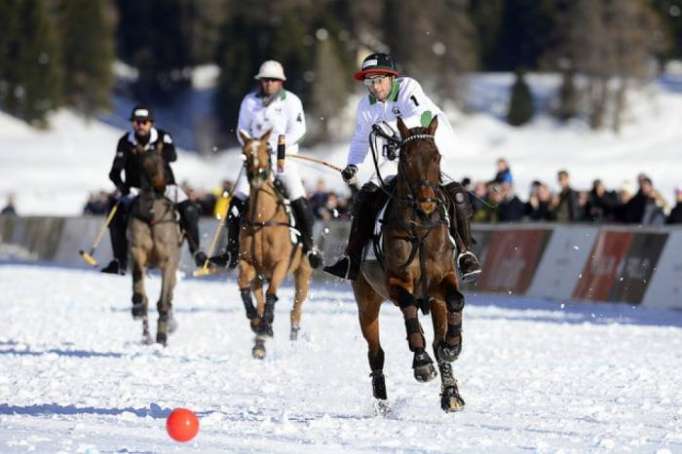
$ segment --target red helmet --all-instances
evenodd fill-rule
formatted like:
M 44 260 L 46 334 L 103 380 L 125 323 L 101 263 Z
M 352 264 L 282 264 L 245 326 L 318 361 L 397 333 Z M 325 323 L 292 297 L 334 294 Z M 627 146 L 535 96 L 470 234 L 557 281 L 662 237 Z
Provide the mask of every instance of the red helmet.
M 353 75 L 354 79 L 360 81 L 371 75 L 382 75 L 399 76 L 400 73 L 397 70 L 393 59 L 390 55 L 383 53 L 372 53 L 363 60 L 360 71 L 358 71 Z

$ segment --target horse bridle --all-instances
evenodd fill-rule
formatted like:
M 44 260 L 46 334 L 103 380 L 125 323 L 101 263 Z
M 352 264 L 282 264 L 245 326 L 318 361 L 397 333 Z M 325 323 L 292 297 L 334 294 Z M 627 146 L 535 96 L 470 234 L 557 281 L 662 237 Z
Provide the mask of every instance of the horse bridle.
M 261 177 L 265 182 L 269 181 L 272 174 L 272 154 L 269 149 L 268 154 L 267 167 L 259 167 L 255 173 L 253 172 L 247 167 L 247 177 L 250 187 L 253 178 L 257 176 Z M 250 219 L 244 219 L 244 224 L 257 229 L 272 226 L 283 226 L 294 227 L 290 223 L 276 222 L 272 220 L 277 214 L 278 209 L 270 220 L 262 222 L 256 222 Z M 283 206 L 284 202 L 283 201 L 284 197 L 277 188 L 277 185 L 273 183 L 272 186 L 274 190 L 273 194 L 277 200 L 278 207 Z M 268 192 L 266 188 L 262 186 L 256 189 L 255 194 L 251 194 L 255 199 L 253 204 L 257 205 L 259 196 L 261 192 Z

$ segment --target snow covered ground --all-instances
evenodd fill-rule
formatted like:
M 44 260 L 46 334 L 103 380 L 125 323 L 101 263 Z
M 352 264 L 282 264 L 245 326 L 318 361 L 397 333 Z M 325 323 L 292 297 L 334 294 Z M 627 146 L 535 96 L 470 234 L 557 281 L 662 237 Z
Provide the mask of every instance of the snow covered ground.
M 526 299 L 469 295 L 465 316 L 464 351 L 454 368 L 467 406 L 462 413 L 445 414 L 439 409 L 439 380 L 425 384 L 414 382 L 400 311 L 387 305 L 382 309 L 382 340 L 386 355 L 386 373 L 391 413 L 378 417 L 372 404 L 365 345 L 359 330 L 352 294 L 347 285 L 316 285 L 304 310 L 302 337 L 296 344 L 288 341 L 288 313 L 292 287 L 284 287 L 276 313 L 274 341 L 268 344 L 269 356 L 262 362 L 250 358 L 252 339 L 233 280 L 181 280 L 176 288 L 175 309 L 180 328 L 165 349 L 140 345 L 140 322 L 134 322 L 129 314 L 130 280 L 122 277 L 52 267 L 3 264 L 0 270 L 0 453 L 43 452 L 114 452 L 118 453 L 217 452 L 339 453 L 374 452 L 437 453 L 468 452 L 628 452 L 669 453 L 682 451 L 682 391 L 678 374 L 682 366 L 682 313 L 646 310 L 620 305 L 554 304 Z M 174 442 L 165 434 L 165 418 L 173 407 L 191 407 L 202 419 L 198 437 L 184 446 Z M 154 275 L 148 287 L 151 301 L 155 301 L 160 281 Z M 424 323 L 428 339 L 432 338 L 429 322 Z
M 539 178 L 557 189 L 556 172 L 563 167 L 570 172 L 575 189 L 589 189 L 594 178 L 602 178 L 610 189 L 618 189 L 626 179 L 634 184 L 639 171 L 647 173 L 668 201 L 672 202 L 673 188 L 682 183 L 678 170 L 680 147 L 682 140 L 682 80 L 671 76 L 632 94 L 624 128 L 620 136 L 608 131 L 592 132 L 580 121 L 562 126 L 545 114 L 538 115 L 532 123 L 522 128 L 512 128 L 501 119 L 507 106 L 508 90 L 513 80 L 510 74 L 485 74 L 473 76 L 467 100 L 477 113 L 466 115 L 449 113 L 461 145 L 459 149 L 448 151 L 443 161 L 443 170 L 456 179 L 467 176 L 475 180 L 490 180 L 495 174 L 495 160 L 503 156 L 510 161 L 519 197 L 526 199 L 531 181 Z M 51 118 L 52 130 L 37 131 L 0 111 L 0 206 L 4 205 L 6 194 L 16 192 L 18 212 L 23 215 L 34 214 L 76 215 L 80 213 L 90 191 L 114 189 L 107 177 L 117 140 L 124 131 L 99 121 L 87 122 L 68 111 L 60 111 Z M 201 158 L 192 152 L 182 152 L 173 167 L 178 180 L 187 181 L 199 188 L 210 189 L 220 184 L 223 178 L 236 179 L 241 162 L 239 150 L 235 149 L 212 158 Z M 540 113 L 549 111 L 551 96 L 560 81 L 553 75 L 530 75 L 529 80 Z M 309 148 L 304 147 L 301 152 L 340 166 L 345 165 L 348 141 L 336 144 L 324 144 Z M 308 186 L 312 188 L 319 177 L 326 178 L 329 187 L 345 192 L 343 182 L 335 171 L 314 164 L 300 163 Z M 369 156 L 360 172 L 363 178 L 374 172 Z M 357 97 L 348 100 L 351 111 Z

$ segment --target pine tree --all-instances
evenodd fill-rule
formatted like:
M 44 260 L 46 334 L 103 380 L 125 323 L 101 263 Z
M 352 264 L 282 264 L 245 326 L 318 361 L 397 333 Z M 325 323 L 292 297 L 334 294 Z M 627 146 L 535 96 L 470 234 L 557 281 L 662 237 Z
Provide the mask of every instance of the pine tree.
M 192 53 L 191 24 L 195 6 L 193 0 L 117 0 L 120 17 L 117 38 L 120 57 L 139 71 L 139 76 L 133 88 L 137 98 L 141 100 L 161 102 L 170 100 L 191 83 L 191 68 L 194 62 Z
M 314 116 L 311 120 L 310 125 L 318 124 L 317 133 L 314 138 L 321 141 L 329 140 L 334 132 L 330 130 L 331 121 L 345 105 L 349 91 L 347 71 L 340 60 L 336 44 L 328 33 L 326 29 L 319 29 L 317 35 L 318 41 L 316 47 L 314 78 L 312 86 L 311 105 L 311 111 Z
M 0 62 L 3 67 L 0 100 L 4 109 L 32 124 L 43 127 L 47 125 L 46 116 L 48 112 L 57 108 L 61 101 L 61 86 L 62 78 L 59 42 L 54 22 L 49 15 L 48 4 L 40 0 L 25 0 L 13 1 L 9 0 L 3 5 L 2 18 L 8 28 L 3 30 L 2 47 Z
M 529 87 L 525 80 L 524 73 L 518 69 L 515 75 L 515 81 L 512 87 L 507 118 L 508 123 L 513 126 L 520 126 L 529 122 L 532 118 L 534 114 L 534 107 L 533 98 Z
M 60 13 L 64 71 L 66 76 L 64 80 L 64 94 L 66 103 L 88 116 L 93 116 L 97 111 L 108 107 L 114 80 L 112 70 L 114 59 L 114 42 L 112 12 L 109 4 L 105 2 L 86 0 L 62 0 Z

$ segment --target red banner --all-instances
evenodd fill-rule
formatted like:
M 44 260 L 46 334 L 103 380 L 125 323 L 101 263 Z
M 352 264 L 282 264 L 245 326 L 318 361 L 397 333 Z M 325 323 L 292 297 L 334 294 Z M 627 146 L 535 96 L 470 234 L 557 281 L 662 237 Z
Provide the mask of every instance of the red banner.
M 573 293 L 573 298 L 605 301 L 609 299 L 610 292 L 613 287 L 623 261 L 630 247 L 634 235 L 629 232 L 601 231 L 594 245 L 588 261 L 585 266 Z
M 551 230 L 545 229 L 530 230 L 526 229 L 493 231 L 487 245 L 482 274 L 478 281 L 477 288 L 482 291 L 501 292 L 516 294 L 524 294 L 529 287 L 546 245 L 551 234 Z

